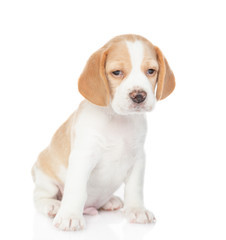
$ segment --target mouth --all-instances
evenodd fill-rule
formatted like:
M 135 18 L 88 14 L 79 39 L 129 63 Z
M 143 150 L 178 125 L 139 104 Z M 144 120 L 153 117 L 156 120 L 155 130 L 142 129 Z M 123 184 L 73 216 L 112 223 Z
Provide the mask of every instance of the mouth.
M 152 110 L 152 107 L 151 106 L 147 107 L 144 103 L 141 107 L 141 105 L 137 105 L 131 104 L 130 108 L 129 106 L 129 111 L 138 113 L 141 112 L 148 112 Z
M 145 103 L 144 102 L 139 104 L 135 103 L 131 103 L 129 107 L 130 110 L 133 111 L 139 112 L 145 109 Z

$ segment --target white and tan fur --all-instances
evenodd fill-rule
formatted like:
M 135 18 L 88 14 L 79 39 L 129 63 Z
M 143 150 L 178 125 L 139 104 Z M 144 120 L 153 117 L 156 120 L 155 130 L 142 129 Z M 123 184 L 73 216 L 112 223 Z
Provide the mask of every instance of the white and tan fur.
M 144 144 L 147 128 L 145 112 L 153 110 L 156 101 L 167 97 L 173 90 L 175 86 L 174 76 L 160 50 L 143 37 L 136 35 L 122 35 L 113 39 L 91 56 L 79 80 L 79 91 L 85 98 L 79 107 L 57 131 L 53 137 L 50 144 L 39 156 L 33 168 L 33 175 L 35 184 L 34 197 L 35 207 L 42 213 L 54 218 L 53 225 L 62 230 L 79 230 L 84 228 L 85 224 L 83 214 L 97 214 L 99 209 L 108 210 L 115 210 L 124 207 L 125 215 L 130 222 L 137 223 L 150 223 L 155 221 L 154 215 L 145 208 L 143 202 L 143 184 L 145 159 Z M 135 91 L 142 91 L 146 93 L 146 99 L 140 103 L 133 102 L 129 94 Z M 124 205 L 121 199 L 113 195 L 123 182 L 125 184 Z M 154 74 L 148 74 L 148 69 L 154 69 Z M 120 71 L 119 76 L 112 73 L 116 71 Z

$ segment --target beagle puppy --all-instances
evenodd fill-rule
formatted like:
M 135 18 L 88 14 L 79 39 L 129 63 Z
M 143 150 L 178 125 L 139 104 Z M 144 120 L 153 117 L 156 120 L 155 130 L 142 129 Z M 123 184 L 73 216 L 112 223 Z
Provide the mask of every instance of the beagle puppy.
M 83 229 L 85 225 L 83 214 L 95 215 L 100 210 L 113 211 L 124 207 L 124 213 L 129 222 L 136 223 L 153 223 L 155 219 L 154 215 L 144 207 L 143 198 L 143 185 L 145 160 L 144 145 L 147 128 L 145 113 L 153 109 L 157 100 L 161 100 L 167 97 L 174 90 L 175 84 L 174 75 L 160 49 L 152 44 L 146 39 L 137 35 L 122 35 L 114 38 L 92 55 L 89 59 L 78 81 L 78 89 L 85 99 L 78 108 L 56 132 L 47 148 L 41 152 L 32 170 L 33 178 L 35 183 L 34 196 L 34 202 L 38 211 L 52 218 L 54 226 L 62 230 L 74 231 Z M 125 184 L 124 197 L 124 204 L 120 198 L 113 195 L 123 182 Z

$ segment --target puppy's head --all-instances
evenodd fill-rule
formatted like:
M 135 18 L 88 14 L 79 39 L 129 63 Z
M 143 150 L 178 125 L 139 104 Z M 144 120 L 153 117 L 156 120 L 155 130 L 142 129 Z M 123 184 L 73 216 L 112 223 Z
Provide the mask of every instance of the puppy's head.
M 96 105 L 105 106 L 111 105 L 113 109 L 116 113 L 124 115 L 132 113 L 139 113 L 147 111 L 151 111 L 154 107 L 156 100 L 161 100 L 167 97 L 175 88 L 175 79 L 173 73 L 170 68 L 167 61 L 160 50 L 160 49 L 153 45 L 146 39 L 137 35 L 122 35 L 111 40 L 104 46 L 92 55 L 88 61 L 83 72 L 80 77 L 78 85 L 80 93 L 88 100 Z

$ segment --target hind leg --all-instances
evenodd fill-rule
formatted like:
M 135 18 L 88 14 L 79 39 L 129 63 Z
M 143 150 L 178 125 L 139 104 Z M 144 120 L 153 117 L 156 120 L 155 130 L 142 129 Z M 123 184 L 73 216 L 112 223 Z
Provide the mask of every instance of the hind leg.
M 118 210 L 119 209 L 123 207 L 123 203 L 121 199 L 120 198 L 116 196 L 112 196 L 108 202 L 103 206 L 102 205 L 101 210 L 110 211 Z
M 40 169 L 36 168 L 34 170 L 35 180 L 34 199 L 34 203 L 37 210 L 41 213 L 52 218 L 55 217 L 60 207 L 60 202 L 58 197 L 59 195 L 60 190 L 58 186 L 54 183 L 52 179 L 45 174 L 40 170 Z

